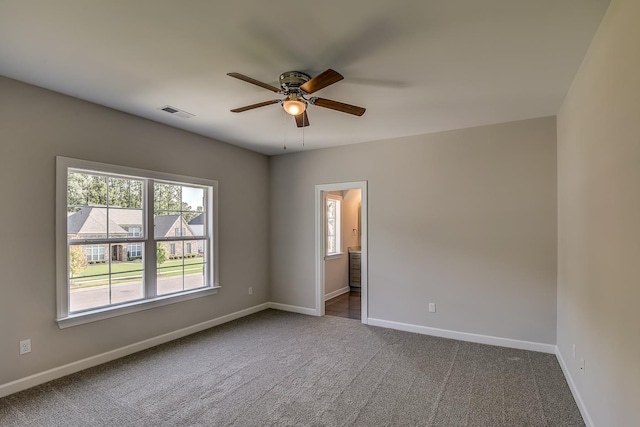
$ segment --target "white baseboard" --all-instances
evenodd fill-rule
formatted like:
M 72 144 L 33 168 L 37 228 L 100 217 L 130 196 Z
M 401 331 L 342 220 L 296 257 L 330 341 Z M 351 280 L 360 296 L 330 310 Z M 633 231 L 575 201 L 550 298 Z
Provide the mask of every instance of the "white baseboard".
M 318 315 L 315 309 L 284 304 L 270 302 L 268 304 L 268 308 L 276 309 L 278 310 L 296 313 L 314 316 Z
M 329 293 L 325 295 L 324 300 L 326 301 L 330 299 L 334 298 L 340 295 L 350 292 L 350 288 L 349 286 L 345 286 L 345 287 Z
M 259 312 L 268 308 L 314 316 L 318 316 L 315 309 L 284 304 L 268 302 L 175 331 L 168 333 L 100 354 L 0 385 L 0 398 L 73 373 L 117 359 L 209 328 Z M 588 427 L 594 427 L 591 419 L 577 390 L 565 363 L 555 345 L 523 341 L 468 333 L 440 329 L 378 319 L 368 318 L 368 325 L 377 326 L 435 336 L 473 342 L 542 352 L 556 354 L 579 408 Z
M 35 386 L 82 370 L 108 362 L 191 334 L 264 310 L 268 308 L 270 303 L 265 303 L 210 320 L 191 326 L 142 341 L 100 354 L 42 372 L 4 384 L 0 385 L 0 398 Z
M 571 391 L 585 423 L 587 427 L 593 427 L 595 426 L 589 414 L 582 398 L 573 380 L 569 367 L 566 363 L 558 347 L 556 347 L 556 351 L 555 353 L 568 384 Z
M 429 327 L 385 320 L 372 318 L 368 318 L 368 324 L 371 326 L 377 326 L 428 335 L 471 342 L 505 347 L 519 349 L 535 351 L 546 353 L 555 354 L 556 346 L 551 344 L 539 343 L 498 337 L 462 332 Z

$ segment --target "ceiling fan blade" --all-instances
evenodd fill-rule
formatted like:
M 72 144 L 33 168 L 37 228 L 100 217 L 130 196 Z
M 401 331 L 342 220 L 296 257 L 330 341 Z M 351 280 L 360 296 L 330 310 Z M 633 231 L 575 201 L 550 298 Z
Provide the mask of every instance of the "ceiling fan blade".
M 327 99 L 314 97 L 310 99 L 310 102 L 315 105 L 318 106 L 331 109 L 342 112 L 358 116 L 361 116 L 365 113 L 366 109 L 362 107 L 357 106 L 343 103 Z
M 313 93 L 328 86 L 337 82 L 344 78 L 341 74 L 331 69 L 327 69 L 327 70 L 316 76 L 307 82 L 300 86 L 300 89 L 309 94 Z
M 261 87 L 272 91 L 276 93 L 282 93 L 281 89 L 275 87 L 252 78 L 238 73 L 233 72 L 231 73 L 227 73 L 227 75 L 238 79 L 247 82 Z
M 296 116 L 294 116 L 296 121 L 297 127 L 305 127 L 310 125 L 308 118 L 307 112 L 306 111 Z
M 253 109 L 262 107 L 278 103 L 281 101 L 277 99 L 274 100 L 272 100 L 259 103 L 246 106 L 230 110 L 231 112 L 238 113 Z

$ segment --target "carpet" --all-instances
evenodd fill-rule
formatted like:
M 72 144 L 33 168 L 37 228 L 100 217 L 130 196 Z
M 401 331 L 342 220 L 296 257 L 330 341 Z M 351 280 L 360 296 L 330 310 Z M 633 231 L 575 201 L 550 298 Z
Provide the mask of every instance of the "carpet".
M 320 318 L 272 310 L 266 310 L 244 318 L 83 371 L 0 399 L 0 426 L 369 426 L 506 427 L 529 426 L 564 427 L 585 426 L 554 355 L 464 342 L 363 325 L 355 320 L 327 316 Z

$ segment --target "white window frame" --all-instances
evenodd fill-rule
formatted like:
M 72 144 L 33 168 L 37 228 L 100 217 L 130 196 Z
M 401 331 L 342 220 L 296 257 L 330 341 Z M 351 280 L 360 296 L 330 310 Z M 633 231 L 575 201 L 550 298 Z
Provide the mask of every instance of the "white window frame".
M 216 294 L 221 286 L 219 282 L 218 245 L 218 182 L 213 180 L 146 170 L 58 156 L 56 160 L 56 263 L 57 321 L 60 329 L 114 317 L 161 306 Z M 145 267 L 144 271 L 145 283 L 145 299 L 69 314 L 69 277 L 68 256 L 69 248 L 67 230 L 67 181 L 69 169 L 74 169 L 128 176 L 132 178 L 143 179 L 147 181 L 147 198 L 143 201 L 146 217 L 143 221 L 142 233 L 145 237 L 139 240 L 144 240 Z M 173 182 L 177 184 L 203 186 L 208 193 L 206 199 L 207 224 L 212 224 L 206 228 L 206 241 L 209 249 L 206 262 L 205 273 L 206 287 L 159 296 L 155 296 L 156 282 L 156 245 L 159 240 L 155 239 L 153 234 L 154 214 L 153 204 L 149 205 L 152 200 L 154 180 Z
M 342 236 L 341 223 L 342 205 L 343 197 L 338 195 L 327 193 L 325 196 L 325 220 L 324 222 L 325 230 L 324 234 L 325 238 L 325 259 L 331 259 L 339 257 L 343 254 L 342 249 Z M 328 222 L 330 218 L 328 216 L 328 205 L 330 201 L 336 202 L 336 252 L 329 252 L 329 245 Z

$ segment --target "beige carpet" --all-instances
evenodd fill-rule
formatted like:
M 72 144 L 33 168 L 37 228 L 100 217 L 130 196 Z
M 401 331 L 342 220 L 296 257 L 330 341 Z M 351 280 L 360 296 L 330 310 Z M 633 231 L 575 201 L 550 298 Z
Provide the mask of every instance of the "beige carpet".
M 466 426 L 489 427 L 545 426 L 572 427 L 584 424 L 554 355 L 461 342 L 363 325 L 357 321 L 330 316 L 319 318 L 268 310 L 221 326 L 0 399 L 0 426 L 416 426 Z

